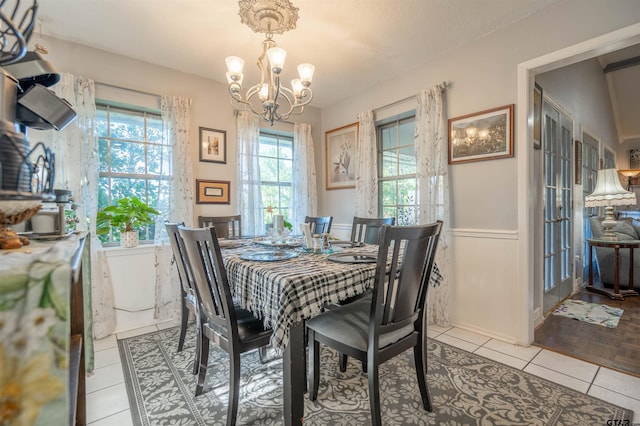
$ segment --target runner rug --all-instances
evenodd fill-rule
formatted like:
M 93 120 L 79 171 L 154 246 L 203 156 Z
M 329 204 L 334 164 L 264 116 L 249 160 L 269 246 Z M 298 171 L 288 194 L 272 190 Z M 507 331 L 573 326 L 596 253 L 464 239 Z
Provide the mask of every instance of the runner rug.
M 562 316 L 593 324 L 604 326 L 609 328 L 613 328 L 617 327 L 619 321 L 624 311 L 620 308 L 615 308 L 602 304 L 591 303 L 580 300 L 567 299 L 553 311 L 553 315 Z
M 434 412 L 425 412 L 422 407 L 412 359 L 411 350 L 381 365 L 380 382 L 383 425 L 499 425 L 586 425 L 631 424 L 633 412 L 518 370 L 434 340 L 428 339 L 428 380 Z M 228 393 L 228 358 L 225 352 L 211 344 L 210 362 L 204 394 L 194 398 L 196 376 L 191 374 L 195 343 L 195 334 L 191 326 L 182 352 L 176 352 L 179 328 L 169 329 L 118 341 L 134 425 L 225 425 Z M 362 371 L 360 363 L 350 359 L 346 373 L 339 372 L 337 353 L 324 347 L 321 356 L 321 378 L 318 399 L 312 403 L 305 394 L 305 425 L 370 425 L 367 377 Z M 281 358 L 262 365 L 255 350 L 241 356 L 240 398 L 237 425 L 282 425 L 282 379 Z

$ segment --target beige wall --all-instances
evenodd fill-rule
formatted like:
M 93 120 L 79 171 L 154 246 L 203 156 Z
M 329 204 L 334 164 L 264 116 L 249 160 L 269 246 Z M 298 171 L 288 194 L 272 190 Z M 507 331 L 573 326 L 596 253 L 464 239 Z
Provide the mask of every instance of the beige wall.
M 359 112 L 377 108 L 415 94 L 423 89 L 448 80 L 447 115 L 452 117 L 507 104 L 516 104 L 516 125 L 515 158 L 454 165 L 450 170 L 452 201 L 451 233 L 449 250 L 454 267 L 449 279 L 451 287 L 451 320 L 455 324 L 506 340 L 528 344 L 533 330 L 533 314 L 539 307 L 539 300 L 534 300 L 532 270 L 535 253 L 530 233 L 536 231 L 527 212 L 533 202 L 536 186 L 528 180 L 528 170 L 523 172 L 523 165 L 534 165 L 532 150 L 519 127 L 526 127 L 527 103 L 519 104 L 517 99 L 526 99 L 519 90 L 518 68 L 520 64 L 630 25 L 640 23 L 640 3 L 636 0 L 562 0 L 539 13 L 481 39 L 388 81 L 382 81 L 371 89 L 319 111 L 311 110 L 304 118 L 313 128 L 317 162 L 320 212 L 333 215 L 337 226 L 350 223 L 353 215 L 353 189 L 324 191 L 324 132 L 354 122 Z M 53 41 L 50 45 L 51 60 L 59 70 L 90 77 L 98 81 L 149 92 L 185 96 L 193 99 L 192 154 L 196 178 L 235 180 L 234 148 L 235 124 L 224 84 L 69 43 Z M 229 147 L 228 164 L 224 166 L 198 162 L 197 143 L 197 126 L 227 130 Z M 197 206 L 196 214 L 225 214 L 235 211 L 234 203 L 227 207 Z M 550 58 L 546 63 L 561 60 Z
M 188 74 L 80 45 L 56 39 L 48 38 L 49 52 L 48 59 L 59 72 L 66 72 L 91 78 L 97 82 L 159 95 L 163 94 L 186 97 L 192 99 L 192 118 L 190 131 L 191 149 L 194 171 L 194 179 L 206 179 L 231 181 L 232 200 L 230 205 L 196 205 L 194 215 L 222 215 L 235 214 L 237 203 L 235 189 L 236 181 L 236 139 L 235 118 L 229 100 L 226 84 Z M 199 126 L 227 131 L 227 164 L 200 162 L 198 148 Z M 304 115 L 291 120 L 311 123 L 314 141 L 322 140 L 323 135 L 320 125 L 320 110 L 307 107 Z M 275 124 L 274 129 L 293 131 L 292 124 Z

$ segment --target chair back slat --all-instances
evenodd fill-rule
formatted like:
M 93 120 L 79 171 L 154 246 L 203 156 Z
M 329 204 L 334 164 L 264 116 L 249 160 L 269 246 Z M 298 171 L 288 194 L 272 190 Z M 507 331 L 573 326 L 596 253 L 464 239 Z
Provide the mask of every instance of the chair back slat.
M 311 234 L 315 234 L 330 233 L 333 217 L 331 216 L 322 217 L 318 217 L 306 216 L 304 222 L 310 224 L 310 228 Z
M 352 226 L 351 237 L 351 242 L 362 242 L 368 244 L 378 244 L 379 233 L 382 225 L 395 225 L 395 217 L 383 218 L 370 218 L 354 217 Z
M 195 294 L 192 285 L 192 279 L 187 275 L 186 262 L 186 255 L 178 231 L 178 225 L 184 225 L 183 221 L 182 223 L 164 223 L 169 237 L 173 255 L 173 259 L 177 266 L 179 280 L 182 288 L 183 295 L 191 293 Z
M 183 241 L 186 250 L 188 263 L 194 278 L 198 298 L 201 305 L 203 315 L 210 321 L 230 331 L 233 330 L 232 324 L 236 324 L 235 311 L 226 273 L 216 234 L 216 227 L 193 229 L 179 226 L 179 233 Z
M 241 226 L 241 215 L 233 215 L 231 216 L 198 216 L 198 226 L 201 228 L 216 227 L 216 234 L 218 238 L 238 238 L 242 237 Z
M 380 232 L 380 247 L 374 289 L 372 309 L 372 326 L 378 333 L 404 327 L 409 324 L 416 323 L 417 327 L 422 326 L 416 322 L 423 316 L 423 309 L 440 233 L 442 222 L 438 221 L 432 224 L 402 227 L 383 225 Z

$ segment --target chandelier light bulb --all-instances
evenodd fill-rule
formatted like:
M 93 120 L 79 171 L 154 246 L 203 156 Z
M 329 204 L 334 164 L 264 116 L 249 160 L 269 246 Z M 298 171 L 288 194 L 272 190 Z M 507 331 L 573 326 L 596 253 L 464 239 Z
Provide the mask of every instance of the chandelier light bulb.
M 302 90 L 304 89 L 304 85 L 300 79 L 295 79 L 291 80 L 291 86 L 295 97 L 300 98 L 302 95 Z
M 264 101 L 268 99 L 269 95 L 269 85 L 265 83 L 264 83 L 261 88 L 259 92 L 259 99 L 264 102 Z
M 244 63 L 244 61 L 242 58 L 235 56 L 230 56 L 225 59 L 229 75 L 233 81 L 237 81 L 238 79 L 242 79 Z
M 298 65 L 297 67 L 301 82 L 306 87 L 310 85 L 312 81 L 315 70 L 315 66 L 308 63 Z
M 272 47 L 267 50 L 267 53 L 271 69 L 274 73 L 279 74 L 284 67 L 286 56 L 286 51 L 279 47 Z

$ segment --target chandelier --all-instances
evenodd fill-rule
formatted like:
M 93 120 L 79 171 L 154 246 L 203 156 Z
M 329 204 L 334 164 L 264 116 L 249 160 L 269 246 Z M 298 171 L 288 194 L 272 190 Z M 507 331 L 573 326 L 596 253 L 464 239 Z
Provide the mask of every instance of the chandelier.
M 299 78 L 291 80 L 291 88 L 281 85 L 280 75 L 284 67 L 286 51 L 278 46 L 273 39 L 273 34 L 280 34 L 295 28 L 298 17 L 298 8 L 293 6 L 289 0 L 239 0 L 241 23 L 245 24 L 255 32 L 264 33 L 266 37 L 262 44 L 263 50 L 257 62 L 261 77 L 260 83 L 249 88 L 242 96 L 244 59 L 236 56 L 230 56 L 225 59 L 228 70 L 226 74 L 230 96 L 231 105 L 237 109 L 250 111 L 272 125 L 276 121 L 286 119 L 293 114 L 302 114 L 306 105 L 311 101 L 313 95 L 310 86 L 315 68 L 312 64 L 307 63 L 298 65 Z

